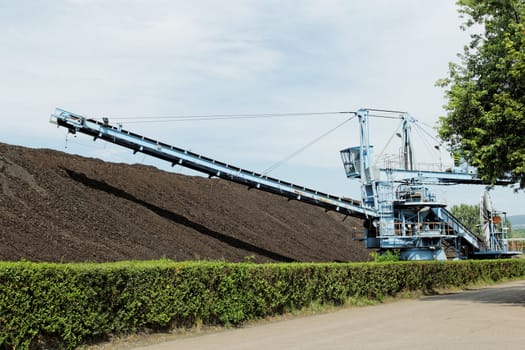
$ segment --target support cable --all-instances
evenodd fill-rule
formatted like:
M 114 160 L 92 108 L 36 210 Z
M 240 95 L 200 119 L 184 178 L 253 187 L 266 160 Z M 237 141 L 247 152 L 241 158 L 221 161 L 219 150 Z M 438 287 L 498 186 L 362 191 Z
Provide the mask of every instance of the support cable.
M 242 119 L 280 118 L 289 117 L 329 116 L 337 116 L 343 114 L 355 114 L 355 112 L 347 111 L 333 111 L 331 112 L 313 112 L 291 113 L 276 113 L 254 114 L 225 114 L 203 115 L 184 115 L 162 116 L 152 116 L 134 117 L 116 116 L 110 118 L 122 122 L 126 122 L 126 124 L 147 123 L 172 122 L 193 121 L 225 120 Z
M 286 157 L 275 163 L 263 171 L 262 174 L 265 175 L 279 167 L 283 164 L 299 154 L 308 148 L 339 128 L 354 118 L 355 118 L 355 113 L 353 116 L 347 119 L 333 128 L 324 133 L 296 151 L 292 153 Z
M 416 133 L 419 137 L 420 138 L 422 143 L 426 149 L 430 154 L 435 154 L 436 151 L 424 136 L 424 135 L 419 127 L 414 128 L 414 129 Z
M 352 111 L 327 111 L 325 112 L 306 112 L 284 113 L 273 113 L 251 114 L 221 114 L 199 115 L 172 115 L 144 116 L 111 116 L 110 118 L 120 123 L 133 124 L 178 122 L 195 121 L 231 120 L 240 119 L 253 119 L 274 118 L 297 117 L 326 116 L 337 116 L 343 114 L 348 114 L 355 115 L 356 112 Z M 402 117 L 382 114 L 371 114 L 368 116 L 372 118 L 395 119 L 402 119 Z M 370 110 L 375 111 L 389 113 L 401 113 L 396 111 L 378 110 Z
M 437 154 L 439 150 L 434 147 L 434 146 L 438 146 L 438 148 L 441 144 L 441 141 L 427 131 L 419 125 L 415 123 L 416 127 L 415 130 L 417 131 L 424 143 L 426 143 L 431 151 Z M 437 143 L 437 144 L 433 146 L 430 142 L 424 137 L 424 135 L 428 136 L 430 138 Z
M 395 136 L 396 136 L 400 129 L 402 125 L 403 121 L 401 121 L 398 125 L 398 126 L 392 134 L 388 140 L 385 145 L 379 153 L 375 161 L 374 166 L 376 166 L 383 156 L 387 148 L 390 144 Z
M 421 129 L 421 131 L 434 140 L 440 144 L 442 143 L 442 140 L 440 140 L 435 136 L 426 130 L 421 126 L 422 125 L 427 127 L 427 128 L 434 129 L 433 127 L 423 122 L 419 121 L 416 125 L 417 127 Z

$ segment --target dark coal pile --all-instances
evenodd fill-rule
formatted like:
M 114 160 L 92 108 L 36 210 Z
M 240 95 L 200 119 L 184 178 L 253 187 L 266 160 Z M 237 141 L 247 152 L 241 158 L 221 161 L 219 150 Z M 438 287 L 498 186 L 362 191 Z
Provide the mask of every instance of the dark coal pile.
M 271 261 L 366 261 L 369 255 L 363 243 L 352 239 L 363 228 L 360 220 L 352 218 L 343 221 L 341 214 L 327 213 L 322 209 L 254 190 L 222 180 L 186 176 L 170 173 L 146 166 L 109 163 L 53 151 L 0 144 L 0 260 L 18 260 L 66 262 L 137 260 L 167 258 L 175 260 L 209 259 L 213 260 L 266 262 Z

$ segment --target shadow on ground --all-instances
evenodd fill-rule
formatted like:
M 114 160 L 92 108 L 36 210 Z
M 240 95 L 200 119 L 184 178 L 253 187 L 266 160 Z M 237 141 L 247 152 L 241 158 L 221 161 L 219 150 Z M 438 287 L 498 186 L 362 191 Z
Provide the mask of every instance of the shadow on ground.
M 421 299 L 423 301 L 447 300 L 452 301 L 467 301 L 479 303 L 498 304 L 506 304 L 510 306 L 520 306 L 525 307 L 525 280 L 516 282 L 509 286 L 500 286 L 490 287 L 472 290 L 468 290 L 456 293 L 450 293 L 432 296 Z

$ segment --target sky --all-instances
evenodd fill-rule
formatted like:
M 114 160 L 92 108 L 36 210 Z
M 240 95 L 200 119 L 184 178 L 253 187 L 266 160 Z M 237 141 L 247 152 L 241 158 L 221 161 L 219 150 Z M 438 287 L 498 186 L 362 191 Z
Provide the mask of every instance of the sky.
M 470 39 L 459 27 L 461 23 L 454 0 L 230 0 L 226 1 L 132 0 L 0 0 L 0 121 L 0 142 L 36 148 L 48 148 L 114 162 L 151 164 L 162 169 L 190 175 L 195 174 L 180 167 L 171 168 L 154 159 L 80 135 L 74 137 L 48 123 L 55 106 L 90 117 L 109 117 L 110 122 L 122 122 L 125 129 L 241 167 L 260 172 L 298 150 L 345 120 L 345 115 L 153 123 L 133 123 L 131 117 L 355 111 L 360 108 L 377 108 L 407 111 L 422 124 L 432 128 L 444 111 L 444 90 L 434 85 L 436 81 L 447 76 L 448 62 L 457 60 L 457 54 Z M 268 175 L 337 195 L 360 198 L 359 182 L 346 179 L 338 150 L 359 144 L 358 123 L 353 119 L 273 171 Z M 449 204 L 478 204 L 484 186 L 459 185 L 435 188 L 438 197 Z M 491 192 L 495 207 L 512 215 L 525 214 L 524 195 L 507 188 L 497 188 Z M 398 125 L 382 119 L 371 121 L 372 142 L 376 150 L 382 149 Z M 416 161 L 428 163 L 448 162 L 450 157 L 443 151 L 437 155 L 424 152 L 425 146 L 416 144 Z

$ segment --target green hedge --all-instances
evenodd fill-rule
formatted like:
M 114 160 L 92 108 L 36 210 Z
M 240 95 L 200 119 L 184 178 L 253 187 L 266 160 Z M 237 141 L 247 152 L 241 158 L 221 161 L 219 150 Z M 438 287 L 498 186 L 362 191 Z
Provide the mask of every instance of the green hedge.
M 114 334 L 125 334 L 147 329 L 161 330 L 176 327 L 190 327 L 197 324 L 220 325 L 234 324 L 309 306 L 312 302 L 340 305 L 355 297 L 378 299 L 405 291 L 419 291 L 430 292 L 437 288 L 456 287 L 484 280 L 498 280 L 525 276 L 525 259 L 492 261 L 422 262 L 343 264 L 240 264 L 205 262 L 178 263 L 166 260 L 147 262 L 128 262 L 101 264 L 56 264 L 23 262 L 17 263 L 0 263 L 0 349 L 23 349 L 44 346 L 55 348 L 72 348 L 80 344 Z

